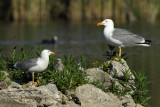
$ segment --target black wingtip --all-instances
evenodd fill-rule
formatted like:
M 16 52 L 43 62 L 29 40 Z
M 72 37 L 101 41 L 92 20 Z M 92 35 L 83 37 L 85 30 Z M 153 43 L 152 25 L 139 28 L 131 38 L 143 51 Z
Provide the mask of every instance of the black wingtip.
M 154 40 L 145 40 L 145 44 L 155 44 L 157 42 Z
M 154 40 L 145 40 L 145 42 L 141 43 L 135 43 L 138 44 L 146 44 L 146 46 L 150 46 L 152 44 L 156 44 L 156 41 Z

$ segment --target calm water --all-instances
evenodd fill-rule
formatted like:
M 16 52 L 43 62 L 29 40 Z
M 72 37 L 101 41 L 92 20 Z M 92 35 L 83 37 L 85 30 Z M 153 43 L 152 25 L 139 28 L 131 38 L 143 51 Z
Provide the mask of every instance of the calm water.
M 8 55 L 9 52 L 12 52 L 15 45 L 19 50 L 22 46 L 26 50 L 32 51 L 31 49 L 37 46 L 41 46 L 40 47 L 49 49 L 57 53 L 57 56 L 60 57 L 69 53 L 75 56 L 83 55 L 88 57 L 89 62 L 95 61 L 97 60 L 101 62 L 105 61 L 105 57 L 103 55 L 108 48 L 103 35 L 102 30 L 103 32 L 103 27 L 96 27 L 97 22 L 89 23 L 69 23 L 61 21 L 57 21 L 55 22 L 44 23 L 38 24 L 34 23 L 30 24 L 26 24 L 4 23 L 0 22 L 0 46 L 4 54 Z M 122 52 L 126 52 L 128 57 L 127 62 L 131 69 L 138 72 L 142 72 L 149 77 L 148 79 L 152 82 L 149 86 L 150 93 L 149 94 L 152 98 L 150 101 L 152 107 L 160 107 L 160 45 L 157 44 L 150 47 L 138 47 L 122 48 Z M 141 35 L 148 39 L 157 40 L 159 43 L 160 37 L 160 24 L 151 25 L 149 24 L 136 23 L 132 24 L 116 24 L 116 27 L 124 28 Z M 56 45 L 50 44 L 41 44 L 40 42 L 44 39 L 52 39 L 55 34 L 58 38 L 58 41 Z

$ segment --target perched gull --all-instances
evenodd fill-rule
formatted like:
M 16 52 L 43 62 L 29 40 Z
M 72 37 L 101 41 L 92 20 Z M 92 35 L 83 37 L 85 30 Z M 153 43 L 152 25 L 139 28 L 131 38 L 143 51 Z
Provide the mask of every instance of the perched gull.
M 142 37 L 129 31 L 124 29 L 114 28 L 114 24 L 112 20 L 110 19 L 105 19 L 105 20 L 97 24 L 97 26 L 105 25 L 103 26 L 105 26 L 104 31 L 104 35 L 106 39 L 108 44 L 115 46 L 118 46 L 119 48 L 119 57 L 121 57 L 121 47 L 137 46 L 150 46 L 151 42 L 151 40 L 146 40 Z
M 62 62 L 60 58 L 58 58 L 56 63 L 54 67 L 54 69 L 59 71 L 63 71 L 64 65 L 63 66 Z
M 34 72 L 38 72 L 37 73 L 44 71 L 48 66 L 49 62 L 49 56 L 50 54 L 55 55 L 55 53 L 50 51 L 50 50 L 45 49 L 41 52 L 41 56 L 38 58 L 34 58 L 19 62 L 17 62 L 14 66 L 14 68 L 19 69 L 25 71 L 32 72 L 32 79 L 33 85 L 35 83 L 34 80 Z

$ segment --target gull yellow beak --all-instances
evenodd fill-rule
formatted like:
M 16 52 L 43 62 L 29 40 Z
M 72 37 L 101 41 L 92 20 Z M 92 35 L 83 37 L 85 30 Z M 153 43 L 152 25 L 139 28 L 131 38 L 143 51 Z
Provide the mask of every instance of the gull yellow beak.
M 52 52 L 49 54 L 56 55 L 56 53 Z
M 99 26 L 103 25 L 103 23 L 101 22 L 96 25 Z

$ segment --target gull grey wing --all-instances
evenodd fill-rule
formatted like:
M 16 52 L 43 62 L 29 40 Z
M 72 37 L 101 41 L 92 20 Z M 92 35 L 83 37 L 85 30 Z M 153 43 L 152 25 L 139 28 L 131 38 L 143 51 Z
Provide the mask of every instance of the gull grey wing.
M 30 68 L 37 65 L 38 58 L 33 58 L 31 59 L 30 59 L 24 61 L 18 62 L 13 66 L 17 69 L 24 70 L 24 71 L 28 71 L 29 69 Z
M 133 45 L 138 43 L 142 43 L 144 40 L 144 38 L 136 34 L 134 34 L 131 32 L 124 29 L 118 29 L 116 28 L 113 32 L 112 38 L 113 37 L 115 39 L 116 39 L 120 41 L 125 45 L 127 46 L 128 44 L 128 46 Z

